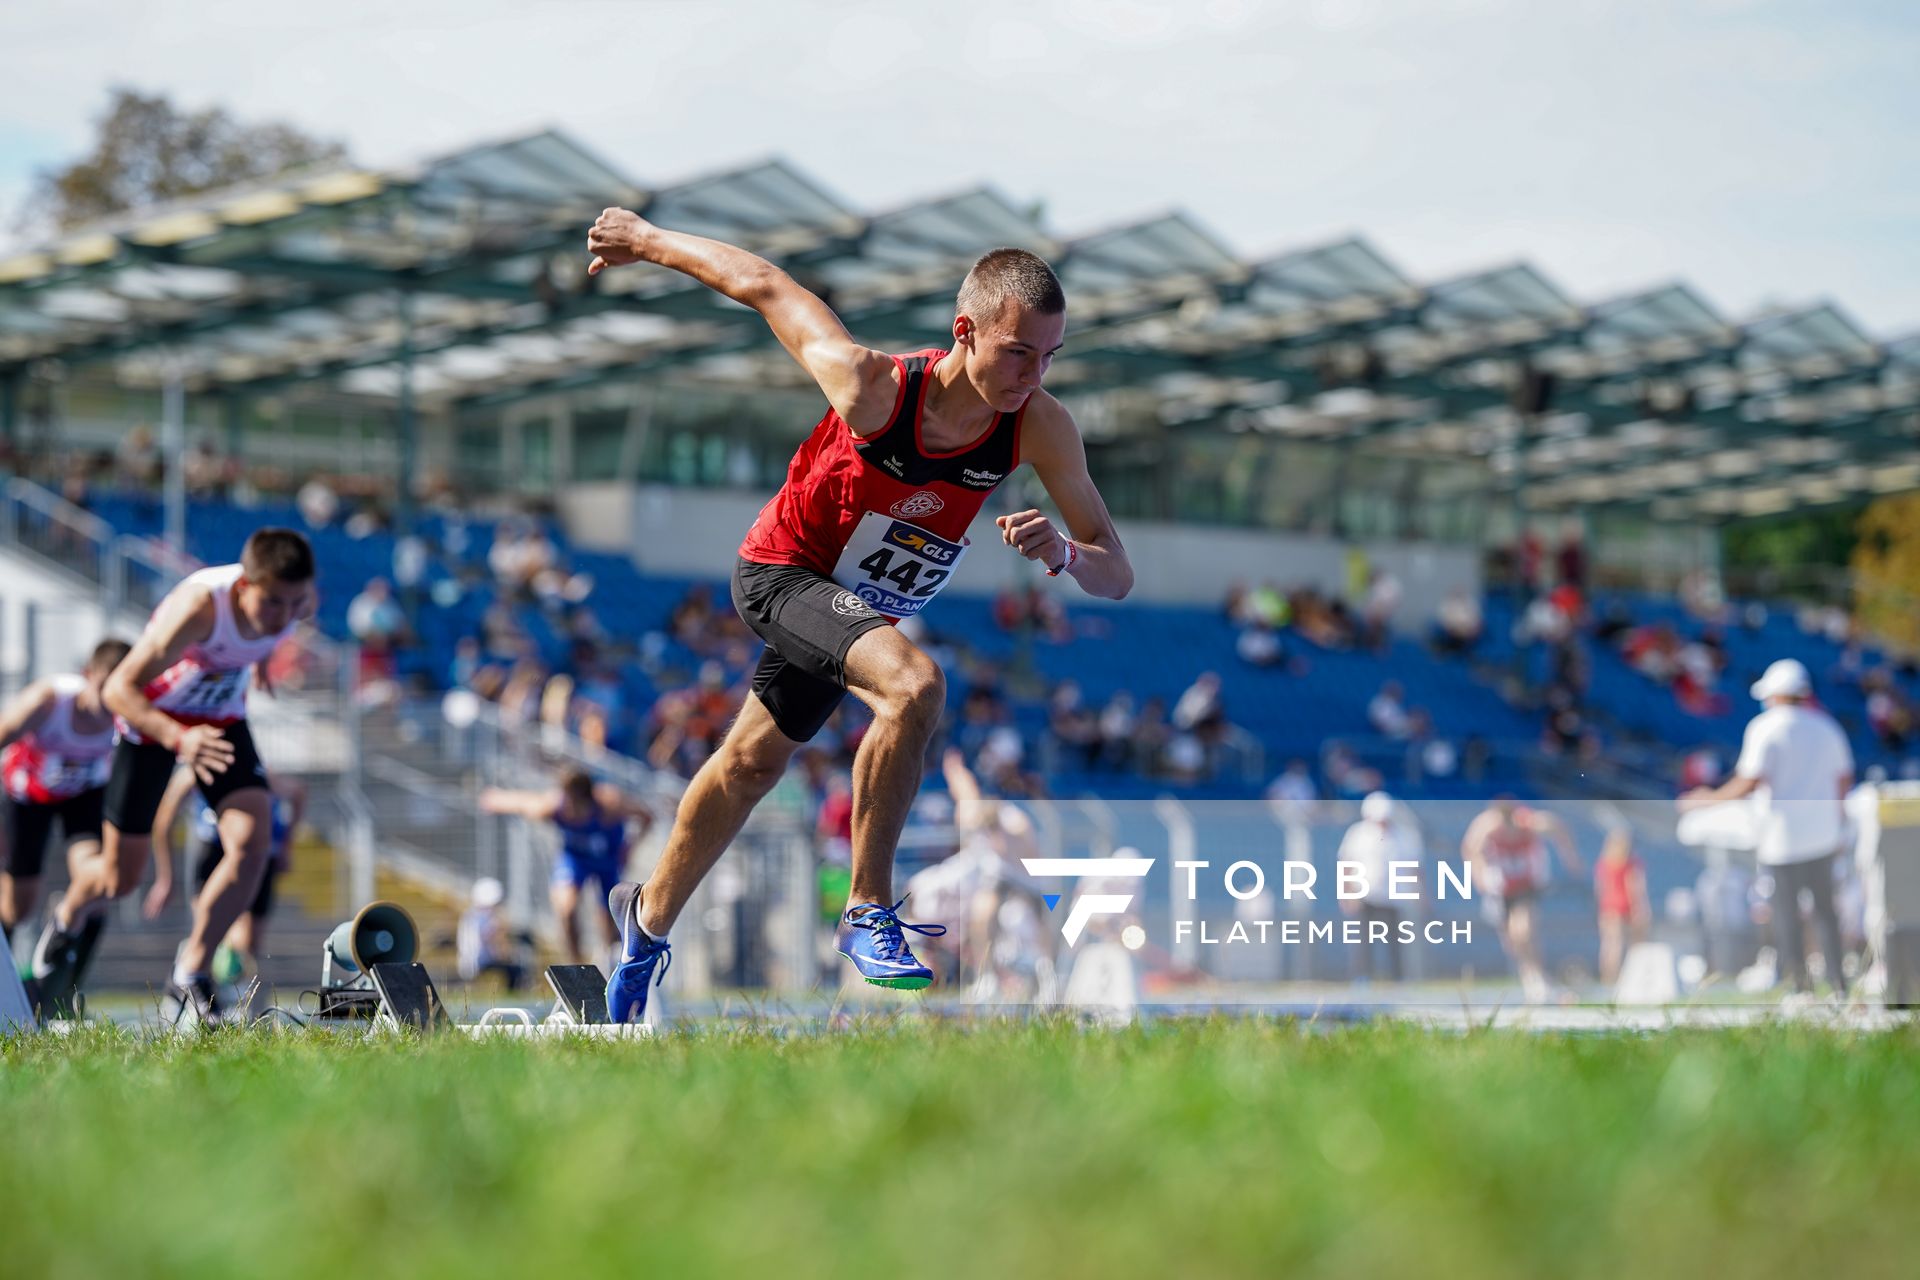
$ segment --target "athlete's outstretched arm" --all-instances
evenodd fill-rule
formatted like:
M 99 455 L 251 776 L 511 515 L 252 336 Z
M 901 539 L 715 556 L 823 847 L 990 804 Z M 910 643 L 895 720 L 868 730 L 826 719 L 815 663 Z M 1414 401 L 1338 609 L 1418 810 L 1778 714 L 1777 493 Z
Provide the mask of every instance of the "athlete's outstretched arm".
M 7 746 L 37 728 L 44 720 L 54 702 L 54 690 L 51 682 L 39 681 L 30 685 L 0 710 L 0 747 Z
M 203 588 L 177 590 L 162 601 L 152 621 L 103 685 L 102 698 L 109 710 L 127 722 L 142 738 L 172 749 L 181 762 L 190 765 L 202 782 L 210 782 L 231 763 L 235 755 L 220 726 L 184 726 L 152 705 L 143 690 L 184 655 L 189 646 L 211 636 L 215 622 L 215 604 L 210 590 Z
M 1068 536 L 1063 536 L 1040 510 L 1029 510 L 995 518 L 1005 543 L 1051 569 L 1063 566 L 1088 594 L 1111 599 L 1125 598 L 1133 584 L 1133 570 L 1105 504 L 1088 471 L 1084 445 L 1069 412 L 1050 395 L 1036 391 L 1021 422 L 1020 451 L 1022 459 L 1030 462 L 1068 527 Z M 1067 537 L 1076 545 L 1068 548 Z
M 489 787 L 481 792 L 478 801 L 480 809 L 487 814 L 520 817 L 537 821 L 551 820 L 559 810 L 560 798 L 557 792 L 545 791 L 513 790 Z
M 173 831 L 182 805 L 197 785 L 192 769 L 176 769 L 170 779 L 154 817 L 151 835 L 154 881 L 142 903 L 143 918 L 150 920 L 157 918 L 171 898 L 175 879 L 174 868 Z
M 882 428 L 891 417 L 899 385 L 897 367 L 889 356 L 857 344 L 828 305 L 773 264 L 748 251 L 723 242 L 658 228 L 627 209 L 606 209 L 590 231 L 588 245 L 595 257 L 588 270 L 593 274 L 610 267 L 645 261 L 675 270 L 760 313 L 783 346 L 820 387 L 834 409 L 857 435 L 868 435 Z

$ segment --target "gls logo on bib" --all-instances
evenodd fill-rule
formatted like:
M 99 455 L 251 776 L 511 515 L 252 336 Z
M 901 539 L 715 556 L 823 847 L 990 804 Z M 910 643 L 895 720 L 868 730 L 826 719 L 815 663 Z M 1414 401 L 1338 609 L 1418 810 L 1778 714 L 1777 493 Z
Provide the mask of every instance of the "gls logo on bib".
M 899 519 L 916 519 L 934 514 L 944 509 L 945 503 L 936 493 L 926 490 L 921 490 L 893 504 L 889 509 L 890 514 Z

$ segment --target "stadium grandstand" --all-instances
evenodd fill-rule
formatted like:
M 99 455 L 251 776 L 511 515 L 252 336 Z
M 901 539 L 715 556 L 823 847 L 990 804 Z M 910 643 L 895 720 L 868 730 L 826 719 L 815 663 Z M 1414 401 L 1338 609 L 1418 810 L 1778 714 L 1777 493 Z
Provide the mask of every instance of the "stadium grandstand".
M 1574 300 L 1524 262 L 1430 283 L 1411 280 L 1360 237 L 1249 259 L 1182 211 L 1072 234 L 988 188 L 870 214 L 777 159 L 667 186 L 621 174 L 571 138 L 550 132 L 465 150 L 405 171 L 306 172 L 89 227 L 0 263 L 0 448 L 10 472 L 0 532 L 21 603 L 2 616 L 12 683 L 58 669 L 92 643 L 74 597 L 125 630 L 190 561 L 221 563 L 262 523 L 306 530 L 321 564 L 318 632 L 284 660 L 289 709 L 274 744 L 324 789 L 313 815 L 335 878 L 314 883 L 316 923 L 403 875 L 451 919 L 477 876 L 503 879 L 514 920 L 550 944 L 537 894 L 547 853 L 524 828 L 473 811 L 476 790 L 575 760 L 665 804 L 711 749 L 742 698 L 758 645 L 728 605 L 725 579 L 742 532 L 819 411 L 819 397 L 754 314 L 656 267 L 587 275 L 583 230 L 609 204 L 762 253 L 828 301 L 862 342 L 903 351 L 947 329 L 955 284 L 985 248 L 1024 246 L 1055 264 L 1070 300 L 1066 346 L 1047 383 L 1072 410 L 1139 573 L 1132 599 L 1104 606 L 1045 590 L 1016 558 L 973 570 L 915 634 L 953 673 L 942 737 L 995 792 L 1030 807 L 1046 843 L 1067 852 L 1181 848 L 1197 815 L 1219 839 L 1273 842 L 1292 823 L 1315 859 L 1329 859 L 1357 801 L 1380 789 L 1413 806 L 1433 848 L 1453 848 L 1482 801 L 1501 794 L 1564 804 L 1588 857 L 1614 814 L 1635 828 L 1657 904 L 1709 894 L 1701 862 L 1672 838 L 1671 796 L 1730 767 L 1760 670 L 1783 656 L 1803 661 L 1867 769 L 1920 776 L 1915 663 L 1851 624 L 1843 584 L 1765 583 L 1734 593 L 1719 568 L 1723 523 L 1920 489 L 1920 336 L 1882 341 L 1826 303 L 1732 320 L 1680 282 L 1605 301 Z M 738 875 L 701 891 L 707 948 L 685 965 L 714 986 L 812 985 L 817 878 L 832 864 L 836 785 L 864 728 L 851 700 L 748 836 Z M 1592 966 L 1592 905 L 1574 894 L 1547 904 L 1549 959 Z M 905 850 L 911 871 L 955 843 L 936 766 Z M 1436 949 L 1433 973 L 1503 968 L 1490 936 L 1474 948 Z M 1346 959 L 1329 955 L 1305 972 L 1215 977 L 1343 977 Z M 1319 808 L 1289 821 L 1274 806 L 1303 793 Z M 1172 972 L 1215 961 L 1171 955 Z

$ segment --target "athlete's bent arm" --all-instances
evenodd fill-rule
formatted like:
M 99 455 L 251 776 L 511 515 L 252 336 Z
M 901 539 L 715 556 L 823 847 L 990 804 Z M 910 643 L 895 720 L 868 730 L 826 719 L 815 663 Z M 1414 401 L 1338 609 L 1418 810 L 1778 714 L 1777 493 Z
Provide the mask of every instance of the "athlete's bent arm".
M 155 813 L 151 835 L 154 881 L 142 903 L 142 913 L 145 919 L 155 919 L 170 900 L 174 884 L 174 860 L 172 836 L 180 808 L 197 783 L 192 769 L 178 769 L 171 778 Z
M 107 709 L 126 721 L 142 738 L 170 749 L 206 783 L 232 763 L 234 753 L 220 726 L 185 726 L 152 705 L 143 690 L 183 656 L 189 647 L 213 634 L 216 605 L 209 589 L 182 591 L 164 601 L 152 622 L 104 684 L 102 694 Z
M 1134 583 L 1133 571 L 1106 506 L 1088 471 L 1084 445 L 1069 412 L 1044 391 L 1034 393 L 1021 424 L 1021 458 L 1030 462 L 1066 524 L 1073 548 L 1041 511 L 1029 510 L 995 518 L 1005 542 L 1026 557 L 1067 573 L 1090 595 L 1117 600 L 1126 597 Z
M 55 695 L 52 683 L 41 681 L 30 685 L 0 710 L 0 747 L 7 746 L 36 729 L 43 723 L 54 702 Z
M 487 788 L 481 792 L 478 802 L 483 812 L 494 815 L 517 816 L 536 821 L 551 820 L 559 810 L 560 798 L 558 793 Z
M 891 417 L 900 383 L 893 358 L 855 343 L 831 308 L 775 265 L 746 250 L 719 241 L 662 229 L 624 209 L 606 209 L 589 232 L 589 251 L 596 255 L 588 270 L 595 274 L 607 267 L 645 261 L 686 274 L 707 287 L 760 313 L 785 349 L 817 383 L 837 413 L 857 435 L 869 435 L 885 426 Z

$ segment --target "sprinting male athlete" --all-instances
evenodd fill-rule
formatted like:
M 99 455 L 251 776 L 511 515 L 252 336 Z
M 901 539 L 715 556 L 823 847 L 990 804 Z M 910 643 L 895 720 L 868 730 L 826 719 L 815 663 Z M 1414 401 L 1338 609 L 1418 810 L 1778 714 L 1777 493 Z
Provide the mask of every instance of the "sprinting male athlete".
M 829 409 L 791 461 L 786 482 L 757 518 L 740 549 L 732 584 L 734 605 L 767 644 L 743 710 L 683 796 L 666 847 L 646 884 L 623 882 L 610 895 L 609 908 L 622 930 L 622 957 L 608 984 L 609 1010 L 617 1022 L 637 1018 L 670 960 L 668 932 L 692 893 L 803 744 L 817 733 L 848 690 L 870 706 L 875 720 L 855 755 L 851 893 L 835 944 L 867 981 L 887 987 L 924 988 L 933 976 L 906 945 L 905 929 L 937 936 L 943 926 L 903 924 L 892 896 L 895 845 L 921 778 L 924 752 L 945 706 L 944 674 L 892 624 L 918 613 L 951 579 L 969 545 L 965 531 L 990 494 L 1021 462 L 1031 463 L 1066 525 L 1065 534 L 1039 509 L 996 517 L 1002 543 L 1096 596 L 1119 599 L 1132 587 L 1132 569 L 1088 470 L 1081 438 L 1069 413 L 1039 386 L 1064 337 L 1066 298 L 1046 263 L 1021 249 L 995 249 L 977 260 L 959 290 L 950 347 L 892 356 L 857 344 L 827 305 L 771 263 L 735 246 L 655 227 L 630 211 L 609 208 L 590 230 L 591 272 L 642 261 L 670 268 L 757 312 L 825 394 Z
M 1469 824 L 1461 850 L 1477 885 L 1495 907 L 1502 944 L 1514 963 L 1528 1002 L 1545 1003 L 1550 992 L 1538 942 L 1538 903 L 1551 878 L 1546 845 L 1551 842 L 1568 872 L 1578 876 L 1583 869 L 1570 831 L 1557 816 L 1519 804 L 1510 795 L 1497 798 Z
M 556 788 L 545 791 L 487 788 L 479 796 L 479 807 L 488 814 L 515 815 L 534 822 L 551 822 L 557 830 L 561 847 L 555 861 L 548 895 L 572 964 L 586 962 L 578 918 L 582 889 L 590 883 L 595 887 L 594 910 L 607 946 L 620 941 L 611 917 L 601 913 L 598 905 L 620 881 L 631 846 L 629 822 L 639 821 L 642 836 L 653 823 L 652 809 L 609 784 L 596 784 L 588 771 L 571 765 L 559 773 Z
M 237 982 L 247 970 L 257 974 L 266 951 L 267 930 L 276 899 L 276 882 L 290 869 L 293 845 L 310 797 L 304 781 L 282 775 L 271 779 L 270 831 L 266 863 L 257 890 L 215 951 L 212 968 L 216 984 Z M 152 833 L 155 888 L 149 894 L 162 902 L 171 893 L 174 827 L 183 810 L 189 813 L 186 866 L 191 868 L 196 891 L 202 890 L 226 857 L 219 832 L 219 815 L 201 798 L 187 811 L 189 797 L 199 782 L 190 768 L 175 771 L 155 816 Z
M 70 1002 L 78 967 L 73 956 L 75 934 L 113 898 L 132 892 L 147 872 L 154 819 L 177 762 L 192 768 L 207 803 L 215 810 L 224 857 L 194 901 L 193 930 L 179 950 L 163 1008 L 171 1020 L 217 1024 L 221 1015 L 210 972 L 211 955 L 258 890 L 271 838 L 271 791 L 246 718 L 248 686 L 257 668 L 265 688 L 265 662 L 288 632 L 315 609 L 315 563 L 310 544 L 293 529 L 262 528 L 248 538 L 238 563 L 198 570 L 176 585 L 159 604 L 137 642 L 103 685 L 103 700 L 116 717 L 118 732 L 104 806 L 104 837 L 101 855 L 84 863 L 51 918 L 35 955 L 35 973 L 50 1004 Z M 43 985 L 57 971 L 67 979 L 67 990 L 57 993 Z M 165 904 L 150 897 L 150 915 Z
M 113 721 L 101 698 L 101 685 L 130 648 L 124 641 L 109 639 L 97 644 L 81 673 L 63 673 L 32 683 L 0 710 L 0 808 L 6 815 L 0 830 L 0 939 L 9 935 L 34 912 L 42 867 L 58 821 L 70 863 L 97 853 L 102 831 L 102 809 L 113 741 Z

